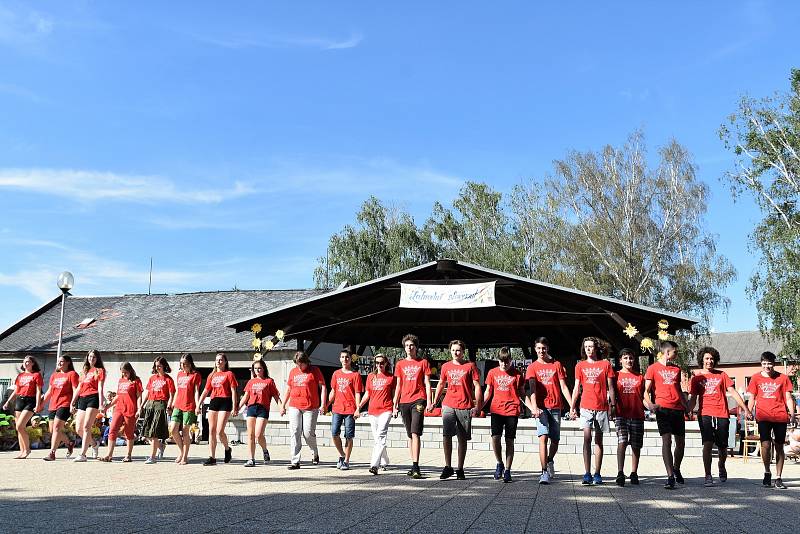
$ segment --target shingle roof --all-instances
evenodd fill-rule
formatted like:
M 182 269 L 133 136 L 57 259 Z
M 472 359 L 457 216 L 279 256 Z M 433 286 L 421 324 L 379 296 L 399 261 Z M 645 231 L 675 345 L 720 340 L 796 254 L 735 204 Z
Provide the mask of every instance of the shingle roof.
M 234 318 L 263 311 L 320 294 L 327 290 L 306 289 L 302 290 L 266 290 L 205 292 L 173 294 L 108 296 L 104 297 L 68 297 L 65 311 L 63 349 L 67 351 L 84 351 L 94 348 L 103 351 L 126 352 L 203 352 L 220 350 L 231 351 L 249 350 L 252 335 L 248 332 L 237 333 L 223 325 Z M 0 352 L 31 352 L 54 351 L 57 345 L 60 305 L 60 299 L 57 299 L 0 334 Z M 86 318 L 96 319 L 88 328 L 76 328 Z M 284 347 L 292 350 L 297 346 L 293 339 Z
M 738 332 L 729 332 L 713 333 L 708 343 L 720 352 L 720 364 L 728 365 L 758 363 L 763 352 L 768 351 L 779 354 L 784 344 L 777 340 L 769 341 L 761 335 L 760 331 L 740 331 Z

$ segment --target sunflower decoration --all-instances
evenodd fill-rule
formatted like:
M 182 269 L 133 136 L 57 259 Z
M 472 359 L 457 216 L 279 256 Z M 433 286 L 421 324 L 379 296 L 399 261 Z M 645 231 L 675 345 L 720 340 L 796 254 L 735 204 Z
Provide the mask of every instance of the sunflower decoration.
M 652 339 L 648 337 L 644 337 L 641 341 L 640 343 L 640 347 L 643 352 L 645 352 L 652 353 L 652 352 L 654 348 L 654 343 Z
M 285 336 L 285 332 L 284 331 L 279 329 L 275 332 L 275 336 L 279 341 L 283 341 Z
M 259 323 L 254 323 L 251 327 L 250 331 L 251 330 L 254 334 L 256 334 L 260 333 L 262 329 L 262 325 Z
M 257 352 L 253 354 L 253 358 L 252 358 L 254 362 L 257 361 L 262 360 L 263 357 L 261 353 L 259 352 Z
M 623 331 L 629 338 L 634 338 L 639 332 L 637 328 L 630 323 L 628 323 L 626 327 Z
M 665 330 L 659 330 L 657 334 L 659 340 L 664 341 L 664 340 L 668 340 L 670 338 L 670 334 Z
M 666 330 L 669 328 L 669 324 L 667 320 L 664 319 L 660 319 L 657 325 L 660 331 L 661 330 Z
M 264 340 L 263 347 L 265 351 L 269 351 L 273 349 L 275 345 L 274 342 L 270 339 Z
M 251 343 L 252 347 L 256 349 L 259 349 L 261 346 L 261 339 L 258 337 L 254 337 Z

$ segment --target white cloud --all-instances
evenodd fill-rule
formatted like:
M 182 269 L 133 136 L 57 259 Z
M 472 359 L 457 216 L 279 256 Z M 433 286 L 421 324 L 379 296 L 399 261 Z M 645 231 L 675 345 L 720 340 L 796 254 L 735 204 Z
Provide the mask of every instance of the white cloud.
M 341 40 L 319 37 L 273 36 L 256 38 L 242 35 L 225 37 L 197 37 L 200 41 L 225 48 L 235 49 L 258 48 L 282 48 L 289 47 L 312 48 L 323 50 L 349 49 L 358 46 L 364 39 L 361 33 L 352 33 L 348 38 Z
M 136 176 L 94 171 L 50 169 L 0 169 L 0 188 L 4 187 L 44 194 L 65 197 L 81 201 L 113 200 L 151 204 L 166 202 L 190 204 L 215 204 L 254 192 L 251 187 L 239 181 L 234 182 L 229 189 L 198 189 L 180 186 L 170 180 L 156 176 Z

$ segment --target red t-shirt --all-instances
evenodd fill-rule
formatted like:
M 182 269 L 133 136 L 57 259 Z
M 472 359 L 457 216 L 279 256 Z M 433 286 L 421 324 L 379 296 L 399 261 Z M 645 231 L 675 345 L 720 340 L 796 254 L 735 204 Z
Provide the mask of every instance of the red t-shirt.
M 492 398 L 489 411 L 493 414 L 505 416 L 518 416 L 520 413 L 520 392 L 523 382 L 523 376 L 518 370 L 512 367 L 508 371 L 504 371 L 498 367 L 490 369 L 486 377 L 485 383 L 492 387 Z
M 148 392 L 147 400 L 156 401 L 168 401 L 170 395 L 176 391 L 175 385 L 173 379 L 168 375 L 161 376 L 157 374 L 152 374 L 149 379 L 146 388 Z
M 645 417 L 644 412 L 643 397 L 644 387 L 644 377 L 640 374 L 620 371 L 616 375 L 616 381 L 615 385 L 617 406 L 616 404 L 616 416 L 627 419 L 644 420 Z
M 288 383 L 290 389 L 288 406 L 302 410 L 307 410 L 318 409 L 320 406 L 320 386 L 325 383 L 324 377 L 318 367 L 309 365 L 304 373 L 297 366 L 289 372 Z
M 74 371 L 56 372 L 51 375 L 49 383 L 49 389 L 50 393 L 49 402 L 49 410 L 53 411 L 61 408 L 70 406 L 74 391 L 78 387 L 79 381 L 78 374 Z
M 424 359 L 417 360 L 411 359 L 405 359 L 398 362 L 395 367 L 394 375 L 398 378 L 398 382 L 401 389 L 399 403 L 411 403 L 421 399 L 426 399 L 426 394 L 424 380 L 424 376 L 430 376 L 431 372 L 429 362 Z
M 81 376 L 81 379 L 79 396 L 85 396 L 96 395 L 98 394 L 99 382 L 105 381 L 105 369 L 99 368 L 90 369 L 90 370 Z
M 351 415 L 356 411 L 355 393 L 363 393 L 363 383 L 360 374 L 354 371 L 347 374 L 341 369 L 334 372 L 331 381 L 331 389 L 334 393 L 333 412 L 344 415 Z
M 473 362 L 466 362 L 459 364 L 451 361 L 446 363 L 441 367 L 440 378 L 443 386 L 447 386 L 447 390 L 442 405 L 455 409 L 471 409 L 474 405 L 474 381 L 479 380 L 479 373 L 477 368 Z
M 195 395 L 195 391 L 202 383 L 202 378 L 199 372 L 193 372 L 188 374 L 183 371 L 179 371 L 177 377 L 175 386 L 176 390 L 176 395 L 174 401 L 174 408 L 183 411 L 196 411 Z
M 582 392 L 580 396 L 580 408 L 599 411 L 606 411 L 609 409 L 608 396 L 608 379 L 615 376 L 612 366 L 608 360 L 601 360 L 595 361 L 585 360 L 580 362 L 576 365 L 575 372 L 575 380 L 582 385 Z
M 43 386 L 43 379 L 40 372 L 35 372 L 31 373 L 27 372 L 22 372 L 15 378 L 15 393 L 19 396 L 31 397 L 36 396 L 37 386 L 41 389 Z
M 393 410 L 393 399 L 395 387 L 397 379 L 393 375 L 377 374 L 372 374 L 368 375 L 366 389 L 369 394 L 368 414 L 373 415 L 377 415 Z
M 279 399 L 279 393 L 272 378 L 267 378 L 262 379 L 258 378 L 251 378 L 245 386 L 245 391 L 248 395 L 247 402 L 248 405 L 260 404 L 269 411 L 272 398 Z
M 776 372 L 774 378 L 766 377 L 759 373 L 753 376 L 750 380 L 747 391 L 754 395 L 756 401 L 755 416 L 757 421 L 784 423 L 789 421 L 786 403 L 786 393 L 792 391 L 792 384 L 788 377 L 784 374 Z
M 220 397 L 227 398 L 232 398 L 232 391 L 238 387 L 238 383 L 232 371 L 224 371 L 222 372 L 212 372 L 208 377 L 206 383 L 205 390 L 210 392 L 210 398 L 216 398 Z
M 651 380 L 655 391 L 655 402 L 659 407 L 670 409 L 684 411 L 684 406 L 682 402 L 681 377 L 681 372 L 679 367 L 675 365 L 665 365 L 660 362 L 656 362 L 648 367 L 645 376 L 645 380 Z
M 690 393 L 697 396 L 699 404 L 699 414 L 702 416 L 721 417 L 726 418 L 729 416 L 726 393 L 729 387 L 733 387 L 733 382 L 727 374 L 723 371 L 713 371 L 706 374 L 701 373 L 693 376 L 690 381 Z
M 117 398 L 114 411 L 114 416 L 121 416 L 130 417 L 135 415 L 137 407 L 137 400 L 143 391 L 143 387 L 141 381 L 138 377 L 135 380 L 131 381 L 124 377 L 119 380 L 117 390 Z
M 562 409 L 562 396 L 560 380 L 566 379 L 566 374 L 565 370 L 560 362 L 554 361 L 547 363 L 536 360 L 528 366 L 525 377 L 526 381 L 534 378 L 535 388 L 535 396 L 538 408 L 558 409 Z

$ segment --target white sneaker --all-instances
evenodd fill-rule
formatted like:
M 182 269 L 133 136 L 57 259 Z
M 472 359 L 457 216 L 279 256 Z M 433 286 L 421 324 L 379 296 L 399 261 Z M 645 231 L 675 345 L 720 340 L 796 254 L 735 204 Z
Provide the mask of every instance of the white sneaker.
M 93 446 L 92 447 L 92 455 L 93 459 L 97 459 L 99 456 L 99 445 L 95 445 Z
M 83 462 L 87 462 L 87 458 L 86 455 L 80 454 L 79 455 L 75 457 L 72 461 L 78 463 Z
M 339 469 L 344 471 L 350 469 L 349 464 L 349 462 L 343 461 Z
M 157 449 L 156 459 L 159 460 L 163 459 L 164 454 L 166 445 L 164 440 L 161 440 L 161 444 L 159 446 L 158 451 Z
M 542 472 L 542 473 L 539 480 L 539 484 L 546 485 L 550 483 L 551 478 L 547 470 L 546 470 Z
M 554 461 L 550 460 L 552 461 L 547 462 L 546 469 L 546 471 L 548 475 L 548 479 L 552 479 L 556 476 L 555 475 Z
M 337 461 L 337 463 L 336 468 L 341 470 L 344 463 L 344 458 L 340 457 L 339 457 Z
M 157 460 L 150 456 L 148 456 L 144 462 L 144 464 L 153 464 L 157 463 Z

